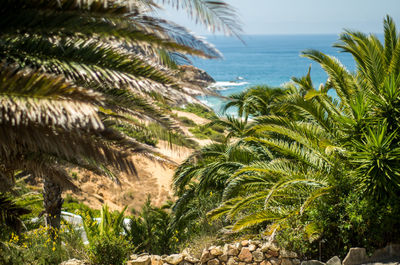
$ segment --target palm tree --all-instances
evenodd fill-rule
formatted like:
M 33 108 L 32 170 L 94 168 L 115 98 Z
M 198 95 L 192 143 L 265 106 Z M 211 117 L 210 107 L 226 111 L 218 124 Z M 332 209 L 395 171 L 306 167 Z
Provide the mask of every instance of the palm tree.
M 346 31 L 335 46 L 352 54 L 357 64 L 357 72 L 352 74 L 335 58 L 314 50 L 305 51 L 302 55 L 319 63 L 329 76 L 326 84 L 314 89 L 309 72 L 304 78 L 294 78 L 291 93 L 280 98 L 281 109 L 294 111 L 295 119 L 273 114 L 256 117 L 253 126 L 256 136 L 244 140 L 260 143 L 273 152 L 275 158 L 268 161 L 256 161 L 239 169 L 229 177 L 225 192 L 229 191 L 229 185 L 239 186 L 241 190 L 211 213 L 215 217 L 226 215 L 234 221 L 233 229 L 240 230 L 260 223 L 275 222 L 270 228 L 275 230 L 290 218 L 300 215 L 320 197 L 340 193 L 343 188 L 348 191 L 358 187 L 375 202 L 384 199 L 396 198 L 400 192 L 398 126 L 397 117 L 400 86 L 399 60 L 397 51 L 400 51 L 400 39 L 392 19 L 388 16 L 384 22 L 385 41 L 384 45 L 373 35 L 366 35 L 358 32 Z M 340 100 L 334 99 L 327 94 L 329 89 L 333 89 Z
M 152 120 L 172 130 L 176 130 L 174 124 L 155 103 L 151 93 L 156 92 L 172 100 L 186 96 L 178 85 L 171 69 L 179 59 L 191 55 L 215 59 L 221 55 L 215 48 L 178 25 L 150 15 L 158 8 L 155 2 L 145 0 L 109 1 L 64 0 L 60 1 L 8 0 L 0 4 L 0 24 L 1 92 L 2 108 L 0 113 L 1 131 L 0 135 L 3 175 L 11 176 L 14 169 L 26 169 L 44 178 L 46 222 L 57 229 L 62 202 L 61 193 L 63 184 L 68 183 L 68 175 L 64 169 L 65 165 L 73 164 L 90 170 L 104 173 L 104 169 L 108 166 L 134 173 L 134 166 L 126 157 L 129 152 L 148 151 L 148 148 L 118 131 L 116 125 L 120 123 L 135 124 L 133 117 Z M 204 24 L 235 34 L 240 30 L 236 21 L 233 10 L 222 1 L 193 1 L 175 1 L 178 6 L 199 17 Z M 127 152 L 120 152 L 117 148 L 122 148 Z

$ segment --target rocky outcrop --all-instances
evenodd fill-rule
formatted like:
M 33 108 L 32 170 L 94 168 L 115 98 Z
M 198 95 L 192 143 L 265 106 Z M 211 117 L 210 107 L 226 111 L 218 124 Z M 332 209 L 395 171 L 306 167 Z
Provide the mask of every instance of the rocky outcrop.
M 192 96 L 209 95 L 213 95 L 217 96 L 218 95 L 213 89 L 208 87 L 212 84 L 216 82 L 208 73 L 203 70 L 190 65 L 184 65 L 180 66 L 176 76 L 180 81 L 180 85 L 186 93 Z
M 182 82 L 187 83 L 201 87 L 206 87 L 210 85 L 216 81 L 205 71 L 201 69 L 195 67 L 191 65 L 181 65 L 183 66 L 179 66 L 179 76 L 182 81 Z
M 239 243 L 227 244 L 222 247 L 218 246 L 214 246 L 203 250 L 200 260 L 190 255 L 189 251 L 185 250 L 180 254 L 165 255 L 161 256 L 148 254 L 132 255 L 126 265 L 301 265 L 358 265 L 362 264 L 375 265 L 381 265 L 383 261 L 388 265 L 400 264 L 391 260 L 400 260 L 400 244 L 389 244 L 384 248 L 375 251 L 371 257 L 368 257 L 364 248 L 351 248 L 342 263 L 338 256 L 332 258 L 325 263 L 317 260 L 311 260 L 300 262 L 296 253 L 291 251 L 287 251 L 278 247 L 273 243 L 262 243 L 258 241 L 245 240 Z M 83 261 L 73 259 L 62 263 L 59 265 L 86 265 Z
M 175 254 L 168 256 L 162 256 L 160 263 L 162 265 L 299 265 L 301 261 L 297 259 L 297 254 L 289 251 L 281 250 L 273 243 L 263 243 L 258 241 L 245 240 L 239 243 L 227 244 L 223 246 L 214 246 L 203 250 L 200 260 L 193 257 L 189 254 L 189 251 L 184 251 L 180 254 Z M 132 255 L 130 261 L 126 264 L 133 265 L 160 265 L 152 263 L 155 258 L 155 255 Z

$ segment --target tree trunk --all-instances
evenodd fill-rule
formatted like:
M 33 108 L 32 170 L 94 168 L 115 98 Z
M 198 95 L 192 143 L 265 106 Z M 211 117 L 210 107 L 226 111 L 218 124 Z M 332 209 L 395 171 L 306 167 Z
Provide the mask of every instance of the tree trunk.
M 51 228 L 53 235 L 58 232 L 60 228 L 61 210 L 63 202 L 62 196 L 62 188 L 59 184 L 55 182 L 50 178 L 46 176 L 44 179 L 43 197 L 44 199 L 45 223 L 47 227 Z

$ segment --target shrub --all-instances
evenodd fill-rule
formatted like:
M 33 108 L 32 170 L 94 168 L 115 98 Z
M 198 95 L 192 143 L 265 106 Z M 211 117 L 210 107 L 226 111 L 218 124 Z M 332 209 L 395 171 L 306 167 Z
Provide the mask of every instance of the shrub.
M 188 104 L 183 108 L 178 109 L 180 110 L 196 114 L 197 116 L 212 120 L 213 119 L 217 118 L 216 114 L 211 110 L 199 104 Z
M 131 251 L 130 244 L 125 240 L 123 236 L 107 235 L 103 236 L 99 236 L 94 242 L 90 244 L 89 249 L 89 256 L 90 260 L 93 264 L 100 265 L 121 265 L 125 263 L 128 258 Z
M 70 226 L 68 225 L 63 225 L 60 231 L 55 232 L 56 240 L 52 240 L 52 234 L 48 227 L 42 227 L 19 235 L 12 233 L 9 241 L 0 244 L 0 264 L 35 264 L 48 265 L 58 264 L 64 260 L 67 260 L 71 258 L 78 258 L 82 259 L 86 257 L 85 250 L 81 238 L 81 234 Z

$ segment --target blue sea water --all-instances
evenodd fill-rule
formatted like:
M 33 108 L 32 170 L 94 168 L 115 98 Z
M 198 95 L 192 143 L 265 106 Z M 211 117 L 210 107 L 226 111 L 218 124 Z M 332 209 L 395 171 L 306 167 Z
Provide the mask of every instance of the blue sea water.
M 311 74 L 314 85 L 317 87 L 326 81 L 327 75 L 318 64 L 306 58 L 301 57 L 301 52 L 307 49 L 315 49 L 338 58 L 344 66 L 351 71 L 355 71 L 355 66 L 352 56 L 346 53 L 339 52 L 339 49 L 331 47 L 338 39 L 338 35 L 254 35 L 254 36 L 243 36 L 244 43 L 235 38 L 220 36 L 211 36 L 206 39 L 218 48 L 224 56 L 224 60 L 210 60 L 194 59 L 194 65 L 208 72 L 217 82 L 215 86 L 219 89 L 219 93 L 224 96 L 239 92 L 250 86 L 261 84 L 266 84 L 272 86 L 279 86 L 291 80 L 292 77 L 301 77 L 307 74 L 308 69 L 311 64 Z M 200 97 L 200 100 L 212 108 L 218 113 L 225 102 L 221 98 L 211 97 Z

